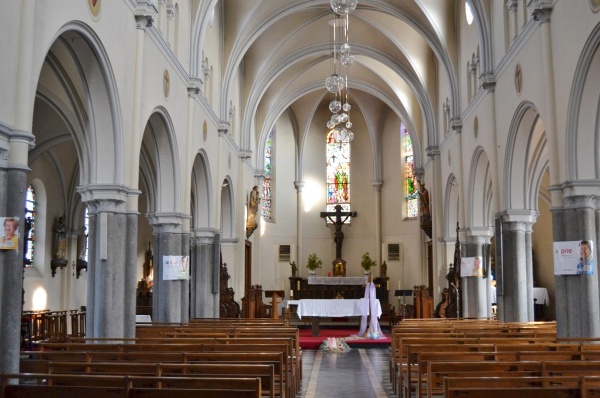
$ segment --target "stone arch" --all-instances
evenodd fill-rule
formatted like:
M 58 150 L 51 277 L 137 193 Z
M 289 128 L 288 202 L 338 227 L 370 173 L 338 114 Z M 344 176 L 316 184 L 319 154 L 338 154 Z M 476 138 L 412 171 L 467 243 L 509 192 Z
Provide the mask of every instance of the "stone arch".
M 456 229 L 457 222 L 460 222 L 462 218 L 460 203 L 460 193 L 458 180 L 454 174 L 452 174 L 447 177 L 444 205 L 444 215 L 445 219 L 444 226 L 444 236 L 447 238 L 455 238 L 456 233 L 455 229 Z
M 141 156 L 141 168 L 151 175 L 142 177 L 149 192 L 151 187 L 155 191 L 149 194 L 149 212 L 155 213 L 174 212 L 180 212 L 180 174 L 176 139 L 172 122 L 168 114 L 164 108 L 160 107 L 154 110 L 146 125 L 142 141 Z
M 64 124 L 65 129 L 56 131 L 38 140 L 38 134 L 34 131 L 38 144 L 47 144 L 53 141 L 61 141 L 61 135 L 70 134 L 73 140 L 79 162 L 79 185 L 83 186 L 101 183 L 122 184 L 124 176 L 123 169 L 123 135 L 119 103 L 115 80 L 106 50 L 95 33 L 87 25 L 73 20 L 59 29 L 49 48 L 40 72 L 34 109 L 34 128 L 37 112 L 43 104 L 46 112 L 50 110 L 56 112 L 55 118 Z
M 506 179 L 504 183 L 504 205 L 506 210 L 537 210 L 538 205 L 537 201 L 540 183 L 549 162 L 548 145 L 545 130 L 536 107 L 530 102 L 522 102 L 516 111 L 510 126 L 504 168 L 504 175 Z
M 192 202 L 191 211 L 193 222 L 192 228 L 207 228 L 215 224 L 211 218 L 212 212 L 211 210 L 212 206 L 211 200 L 212 194 L 211 170 L 206 152 L 202 149 L 198 153 L 195 158 L 192 170 Z
M 600 51 L 598 51 L 600 40 L 600 25 L 597 25 L 585 44 L 576 69 L 570 95 L 565 138 L 566 158 L 566 180 L 587 180 L 600 178 L 600 157 L 596 155 L 600 149 L 600 123 L 599 119 L 600 99 Z M 594 167 L 590 167 L 590 159 L 594 159 L 593 163 Z
M 467 204 L 468 211 L 467 216 L 467 222 L 470 227 L 491 227 L 493 224 L 493 218 L 492 199 L 493 195 L 492 188 L 492 172 L 489 160 L 483 147 L 479 146 L 475 150 L 471 162 L 469 180 Z
M 235 209 L 234 204 L 235 204 L 231 178 L 228 176 L 223 180 L 221 192 L 221 231 L 223 239 L 233 239 L 235 236 Z

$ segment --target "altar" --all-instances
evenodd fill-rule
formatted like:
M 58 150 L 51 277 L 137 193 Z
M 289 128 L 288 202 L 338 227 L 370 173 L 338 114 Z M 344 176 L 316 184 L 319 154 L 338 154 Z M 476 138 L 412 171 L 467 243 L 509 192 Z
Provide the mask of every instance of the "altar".
M 368 276 L 352 277 L 331 277 L 309 276 L 308 278 L 294 277 L 289 277 L 291 297 L 295 300 L 310 299 L 333 299 L 337 298 L 352 299 L 356 299 L 363 298 L 365 293 L 365 287 L 368 281 Z M 389 277 L 375 277 L 374 281 L 376 288 L 376 296 L 384 307 L 388 304 L 389 290 Z
M 365 298 L 359 299 L 305 299 L 299 300 L 297 314 L 300 319 L 304 316 L 310 316 L 312 321 L 312 336 L 319 336 L 319 321 L 320 317 L 335 317 L 358 316 L 369 315 L 369 300 Z M 377 318 L 381 318 L 382 312 L 381 305 L 379 300 L 377 300 Z

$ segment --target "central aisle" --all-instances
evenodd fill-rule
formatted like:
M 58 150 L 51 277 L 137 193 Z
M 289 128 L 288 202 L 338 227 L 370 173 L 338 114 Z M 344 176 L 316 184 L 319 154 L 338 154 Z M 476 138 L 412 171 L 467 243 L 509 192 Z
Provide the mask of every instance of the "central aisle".
M 314 398 L 347 398 L 351 397 L 370 398 L 383 398 L 394 397 L 389 378 L 389 357 L 387 348 L 380 348 L 366 349 L 358 348 L 345 353 L 326 353 L 319 350 L 303 350 L 303 378 L 301 390 L 297 397 Z

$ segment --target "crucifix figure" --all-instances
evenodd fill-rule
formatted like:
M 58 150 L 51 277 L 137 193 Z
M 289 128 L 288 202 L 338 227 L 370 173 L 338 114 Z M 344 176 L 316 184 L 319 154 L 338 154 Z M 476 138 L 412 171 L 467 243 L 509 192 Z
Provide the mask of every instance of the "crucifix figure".
M 338 204 L 335 206 L 335 212 L 321 212 L 320 216 L 324 218 L 328 218 L 335 226 L 335 233 L 334 240 L 336 244 L 336 260 L 342 259 L 342 244 L 344 237 L 342 230 L 343 223 L 349 218 L 358 216 L 356 211 L 350 212 L 346 212 L 342 211 L 342 206 Z

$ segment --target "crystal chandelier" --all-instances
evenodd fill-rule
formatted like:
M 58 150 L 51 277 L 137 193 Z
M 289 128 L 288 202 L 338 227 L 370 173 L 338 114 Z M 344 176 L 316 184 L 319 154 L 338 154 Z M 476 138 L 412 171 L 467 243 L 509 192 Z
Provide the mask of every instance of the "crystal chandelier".
M 334 12 L 334 17 L 329 23 L 331 27 L 331 63 L 330 65 L 331 75 L 325 79 L 325 86 L 330 93 L 331 100 L 329 106 L 329 110 L 333 113 L 327 124 L 327 128 L 333 130 L 333 137 L 337 142 L 352 141 L 354 137 L 354 133 L 350 130 L 352 126 L 350 119 L 350 112 L 351 106 L 348 100 L 348 72 L 349 68 L 354 61 L 354 57 L 351 53 L 351 47 L 349 44 L 349 14 L 356 8 L 358 0 L 330 0 L 331 7 Z

